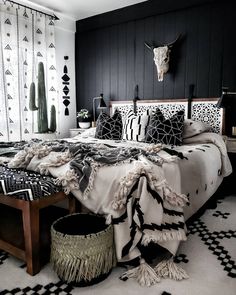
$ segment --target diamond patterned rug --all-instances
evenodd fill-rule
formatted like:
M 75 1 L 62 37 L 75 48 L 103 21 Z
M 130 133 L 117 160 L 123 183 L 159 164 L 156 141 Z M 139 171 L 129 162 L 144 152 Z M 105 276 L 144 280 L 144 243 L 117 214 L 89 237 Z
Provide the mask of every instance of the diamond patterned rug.
M 236 295 L 236 196 L 231 196 L 217 202 L 217 208 L 207 210 L 204 215 L 190 224 L 188 238 L 187 242 L 181 244 L 174 262 L 178 263 L 186 270 L 190 277 L 188 280 L 177 282 L 167 279 L 162 279 L 160 283 L 149 288 L 145 287 L 140 287 L 137 282 L 131 279 L 125 282 L 119 280 L 119 276 L 124 272 L 123 268 L 115 268 L 107 279 L 100 283 L 89 287 L 82 288 L 70 286 L 59 280 L 49 264 L 44 267 L 39 274 L 33 277 L 29 276 L 25 271 L 25 264 L 9 255 L 4 252 L 0 251 L 0 294 L 32 295 L 35 294 L 73 294 L 102 295 L 139 294 L 158 295 L 164 294 L 181 295 Z

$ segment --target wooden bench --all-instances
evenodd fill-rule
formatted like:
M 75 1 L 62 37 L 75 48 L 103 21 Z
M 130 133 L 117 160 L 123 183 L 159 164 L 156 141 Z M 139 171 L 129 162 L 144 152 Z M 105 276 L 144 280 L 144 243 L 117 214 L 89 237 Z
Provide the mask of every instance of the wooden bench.
M 47 196 L 40 199 L 33 200 L 31 201 L 18 199 L 11 196 L 0 194 L 0 204 L 1 204 L 20 210 L 22 218 L 23 235 L 24 243 L 24 247 L 18 247 L 14 245 L 14 243 L 7 241 L 0 237 L 0 249 L 1 249 L 26 262 L 27 267 L 27 271 L 30 275 L 34 275 L 39 272 L 41 267 L 40 254 L 40 210 L 49 206 L 57 203 L 63 200 L 68 200 L 69 213 L 73 213 L 76 212 L 76 199 L 73 197 L 65 195 L 63 192 L 59 192 L 52 195 Z

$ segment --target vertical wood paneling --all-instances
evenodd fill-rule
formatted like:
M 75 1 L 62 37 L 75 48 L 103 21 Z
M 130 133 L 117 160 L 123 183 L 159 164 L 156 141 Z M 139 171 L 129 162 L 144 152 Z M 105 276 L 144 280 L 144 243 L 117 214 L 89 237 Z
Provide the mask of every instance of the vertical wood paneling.
M 181 37 L 177 42 L 173 49 L 173 53 L 172 56 L 173 60 L 172 65 L 172 70 L 174 74 L 174 84 L 173 97 L 176 98 L 182 98 L 184 97 L 185 87 L 185 81 L 186 59 L 186 55 L 187 49 L 185 45 L 186 35 L 186 12 L 184 9 L 184 11 L 177 13 L 176 16 L 175 35 L 178 36 L 181 34 Z
M 163 94 L 164 98 L 173 98 L 174 96 L 174 92 L 173 90 L 175 71 L 174 67 L 173 52 L 171 52 L 170 56 L 169 71 L 165 74 L 164 75 L 164 80 L 163 82 L 164 90 Z M 176 38 L 175 28 L 176 22 L 175 24 L 176 13 L 170 13 L 165 15 L 164 35 L 164 38 L 163 43 L 166 44 L 171 42 L 175 40 Z
M 88 87 L 86 94 L 87 99 L 86 101 L 86 105 L 82 106 L 85 107 L 92 110 L 92 105 L 93 97 L 97 96 L 96 91 L 96 69 L 95 71 L 96 63 L 96 56 L 94 53 L 94 44 L 96 35 L 95 31 L 94 31 L 89 34 L 85 49 L 87 54 L 88 58 L 86 61 L 85 68 L 86 72 L 85 81 L 86 88 Z
M 103 46 L 104 46 L 101 39 L 101 34 L 102 30 L 98 30 L 96 33 L 95 38 L 95 44 L 94 48 L 95 52 L 94 53 L 96 56 L 95 70 L 96 76 L 95 82 L 96 88 L 96 92 L 95 96 L 98 96 L 103 90 Z M 86 61 L 86 56 L 85 59 Z
M 135 63 L 135 23 L 133 22 L 129 22 L 128 24 L 127 22 L 126 35 L 126 46 L 127 44 L 126 50 L 127 54 L 126 73 L 126 98 L 129 99 L 133 99 L 134 97 L 134 91 L 135 83 L 134 79 Z
M 111 77 L 110 68 L 110 35 L 109 28 L 107 28 L 103 30 L 102 35 L 102 39 L 103 47 L 102 45 L 103 50 L 102 55 L 102 69 L 103 67 L 102 76 L 103 84 L 102 93 L 104 94 L 104 98 L 107 103 L 110 99 L 110 91 L 111 93 L 110 86 L 110 75 Z
M 136 42 L 136 51 L 135 70 L 135 82 L 139 87 L 139 98 L 144 99 L 144 83 L 143 85 L 144 77 L 144 61 L 145 51 L 149 50 L 145 48 L 144 43 L 144 26 L 145 22 L 146 21 L 142 20 L 136 22 L 135 38 Z M 150 52 L 150 57 L 152 56 Z
M 155 47 L 156 46 L 163 42 L 164 38 L 164 29 L 165 15 L 155 16 L 154 27 L 154 40 L 156 43 Z M 164 94 L 164 90 L 163 83 L 158 81 L 157 74 L 157 70 L 154 62 L 153 60 L 154 65 L 153 69 L 153 73 L 154 81 L 153 80 L 154 86 L 154 98 L 163 98 Z M 153 54 L 152 57 L 153 59 Z
M 154 77 L 153 76 L 153 66 L 154 68 L 153 55 L 151 51 L 145 46 L 144 55 L 144 82 L 143 80 L 144 88 L 144 97 L 148 99 L 154 98 L 153 97 L 154 92 L 153 85 L 153 81 Z M 154 38 L 154 29 L 153 31 L 154 25 L 154 17 L 150 17 L 145 20 L 144 27 L 144 35 L 145 41 L 150 44 L 153 42 Z M 145 44 L 141 45 L 144 46 L 144 45 Z
M 186 12 L 186 27 L 185 42 L 184 40 L 186 51 L 186 58 L 185 79 L 185 92 L 184 96 L 188 98 L 189 92 L 189 85 L 193 84 L 194 86 L 194 96 L 196 96 L 196 90 L 197 84 L 196 86 L 197 78 L 197 61 L 198 55 L 197 57 L 198 51 L 196 50 L 198 47 L 199 39 L 198 30 L 199 8 L 194 8 L 196 9 L 188 9 Z
M 224 21 L 224 48 L 223 69 L 223 85 L 228 87 L 232 90 L 236 91 L 236 61 L 235 54 L 236 42 L 235 35 L 236 37 L 235 15 L 235 6 L 232 2 L 231 5 L 228 5 L 224 7 L 222 7 L 223 12 L 225 16 Z
M 110 75 L 111 73 L 110 81 L 111 85 L 110 98 L 112 100 L 116 100 L 118 96 L 118 81 L 117 77 L 118 71 L 118 26 L 116 25 L 117 26 L 112 26 L 110 29 Z
M 236 66 L 235 43 L 236 27 L 234 23 L 234 4 L 230 2 L 226 4 L 218 2 L 194 7 L 132 21 L 82 33 L 76 34 L 76 70 L 77 92 L 77 108 L 86 107 L 92 109 L 92 98 L 103 92 L 106 99 L 124 100 L 133 98 L 135 85 L 139 85 L 139 97 L 142 99 L 182 97 L 188 97 L 190 84 L 195 84 L 194 97 L 210 97 L 220 95 L 221 85 L 229 86 L 231 91 L 236 91 Z M 158 82 L 157 78 L 156 67 L 153 60 L 153 53 L 144 46 L 144 42 L 168 43 L 174 40 L 180 32 L 184 37 L 172 48 L 169 73 L 165 74 L 163 82 Z
M 118 100 L 125 100 L 126 98 L 126 65 L 127 61 L 126 48 L 126 24 L 121 24 L 120 26 L 119 24 L 118 35 L 118 76 L 117 74 L 118 80 Z
M 209 80 L 210 58 L 210 42 L 211 38 L 210 31 L 211 11 L 208 6 L 204 7 L 201 7 L 199 13 L 199 22 L 198 33 L 199 37 L 198 48 L 197 47 L 198 53 L 197 76 L 197 84 L 196 95 L 198 96 L 203 95 L 203 97 L 208 97 L 209 95 Z
M 211 30 L 210 54 L 210 58 L 209 81 L 209 96 L 213 97 L 220 96 L 222 83 L 222 74 L 223 52 L 223 26 L 221 16 L 222 8 L 220 7 L 216 7 L 216 6 L 212 9 L 211 14 L 212 12 L 211 21 L 211 25 L 210 32 Z M 216 73 L 220 73 L 218 75 L 214 74 Z

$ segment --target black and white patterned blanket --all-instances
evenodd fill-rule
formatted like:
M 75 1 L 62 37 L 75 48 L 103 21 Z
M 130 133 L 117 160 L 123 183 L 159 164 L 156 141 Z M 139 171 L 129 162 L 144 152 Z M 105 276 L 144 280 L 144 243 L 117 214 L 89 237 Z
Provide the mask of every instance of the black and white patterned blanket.
M 61 184 L 66 192 L 71 192 L 89 209 L 95 213 L 106 214 L 108 222 L 113 222 L 115 231 L 116 254 L 119 261 L 126 261 L 140 256 L 139 244 L 145 245 L 154 242 L 167 249 L 170 253 L 175 254 L 180 242 L 185 239 L 183 207 L 187 202 L 186 194 L 193 200 L 194 195 L 198 195 L 198 203 L 204 202 L 201 197 L 210 196 L 221 182 L 222 178 L 231 172 L 231 167 L 227 160 L 227 153 L 220 138 L 213 138 L 209 141 L 210 136 L 206 135 L 205 139 L 199 143 L 195 141 L 194 146 L 177 147 L 179 148 L 141 145 L 135 144 L 135 148 L 125 145 L 107 141 L 73 142 L 58 141 L 53 143 L 28 145 L 10 161 L 9 167 L 21 167 L 45 174 L 50 174 L 57 179 L 57 184 Z M 210 166 L 204 163 L 210 161 Z M 211 143 L 206 145 L 206 141 Z

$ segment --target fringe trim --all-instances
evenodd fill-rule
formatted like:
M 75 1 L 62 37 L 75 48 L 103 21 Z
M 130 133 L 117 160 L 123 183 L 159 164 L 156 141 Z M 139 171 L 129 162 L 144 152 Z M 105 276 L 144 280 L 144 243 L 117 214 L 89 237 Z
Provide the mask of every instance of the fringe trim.
M 83 259 L 79 257 L 73 256 L 69 254 L 62 256 L 58 249 L 52 249 L 51 254 L 51 261 L 53 269 L 57 273 L 59 277 L 67 281 L 68 283 L 73 282 L 80 282 L 81 280 L 90 281 L 94 278 L 98 277 L 99 275 L 108 273 L 116 264 L 116 258 L 115 253 L 113 246 L 103 252 L 88 256 L 86 254 Z
M 187 239 L 187 237 L 185 231 L 182 229 L 181 229 L 177 231 L 174 231 L 156 232 L 156 235 L 150 235 L 146 233 L 145 232 L 141 242 L 142 245 L 147 246 L 150 242 L 154 242 L 155 243 L 168 241 L 173 240 L 182 241 L 186 241 Z
M 145 163 L 138 163 L 136 167 L 120 180 L 120 187 L 117 193 L 115 193 L 114 199 L 111 203 L 112 210 L 120 210 L 124 208 L 126 203 L 127 196 L 130 192 L 131 188 L 140 176 L 142 174 L 146 175 L 149 184 L 152 190 L 154 190 L 158 192 L 164 200 L 166 199 L 171 205 L 175 206 L 179 206 L 184 207 L 188 202 L 188 197 L 183 194 L 179 194 L 175 193 L 161 174 L 157 177 L 153 172 L 152 167 Z
M 13 159 L 8 163 L 8 167 L 11 168 L 26 168 L 34 156 L 36 156 L 40 159 L 46 156 L 51 152 L 52 148 L 46 145 L 38 144 L 33 144 L 33 145 L 29 147 L 25 147 L 24 150 L 21 151 L 17 153 Z
M 189 277 L 189 276 L 184 269 L 179 266 L 175 263 L 174 262 L 172 258 L 170 259 L 161 261 L 158 265 L 154 267 L 154 270 L 159 277 L 168 278 L 176 280 L 181 280 L 190 278 Z
M 95 162 L 91 162 L 91 173 L 89 178 L 89 182 L 82 196 L 83 200 L 87 200 L 88 198 L 88 196 L 90 192 L 93 188 L 94 186 L 94 182 L 98 169 L 102 166 L 104 166 L 100 163 Z
M 49 172 L 48 168 L 51 167 L 58 167 L 63 165 L 67 163 L 72 160 L 71 155 L 68 149 L 66 152 L 64 152 L 56 157 L 57 158 L 51 161 L 49 160 L 51 162 L 46 162 L 39 164 L 39 170 L 41 174 L 49 174 Z
M 130 160 L 128 159 L 123 161 L 122 161 L 112 164 L 99 163 L 94 161 L 91 162 L 91 164 L 92 172 L 91 172 L 88 185 L 85 190 L 82 197 L 84 200 L 88 199 L 88 196 L 92 189 L 93 189 L 94 185 L 94 180 L 97 173 L 98 169 L 104 166 L 118 166 L 126 163 L 130 163 Z
M 111 202 L 111 206 L 113 210 L 120 210 L 124 208 L 126 203 L 127 196 L 129 193 L 132 187 L 137 180 L 140 176 L 141 174 L 145 174 L 151 187 L 154 188 L 154 181 L 156 186 L 160 185 L 160 181 L 158 184 L 156 178 L 152 173 L 152 169 L 148 164 L 142 163 L 138 163 L 134 169 L 128 173 L 129 174 L 120 179 L 120 186 L 119 190 L 115 193 L 114 200 Z
M 144 148 L 144 150 L 148 151 L 146 152 L 155 153 L 153 152 L 157 153 L 161 150 L 162 150 L 163 147 L 161 143 L 159 143 L 157 144 L 151 145 Z
M 72 190 L 79 189 L 78 178 L 78 177 L 74 170 L 72 169 L 71 169 L 67 171 L 66 172 L 64 175 L 60 176 L 56 179 L 55 178 L 54 182 L 56 185 L 60 185 L 62 186 L 65 193 L 65 194 L 69 194 Z
M 187 196 L 183 194 L 178 194 L 174 192 L 170 186 L 165 183 L 165 186 L 163 186 L 163 196 L 164 198 L 170 205 L 183 207 L 188 204 L 189 204 L 189 200 Z
M 130 278 L 132 278 L 136 279 L 138 283 L 142 286 L 147 286 L 149 287 L 156 284 L 160 282 L 160 278 L 156 273 L 153 268 L 148 265 L 143 258 L 140 261 L 140 265 L 137 267 L 129 270 L 120 276 L 120 279 L 125 281 Z

